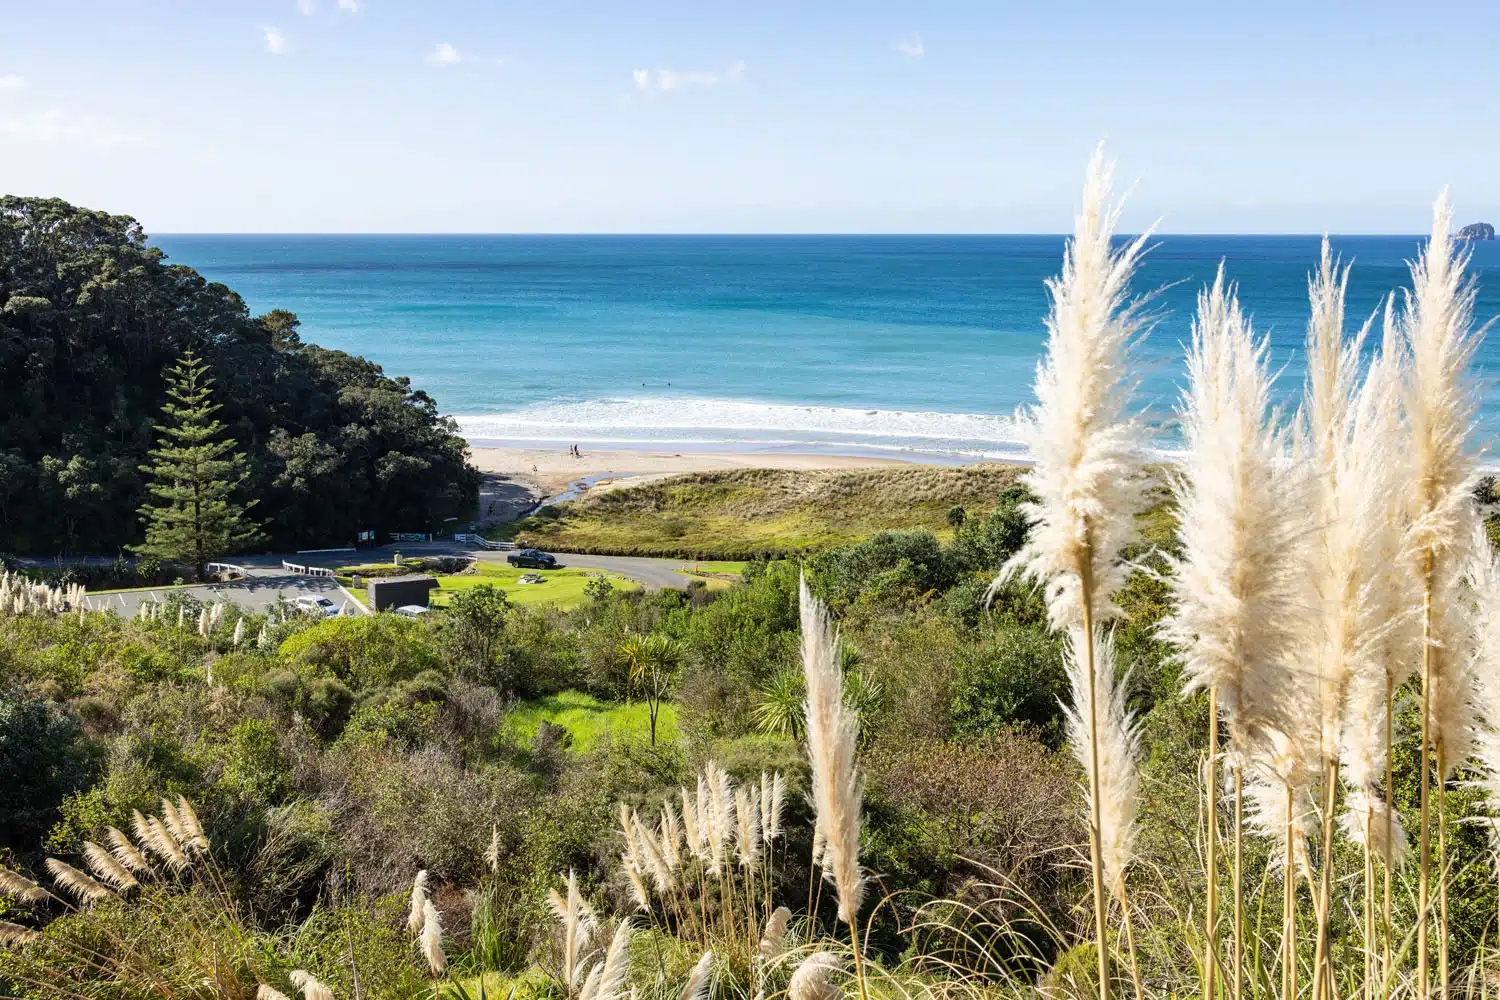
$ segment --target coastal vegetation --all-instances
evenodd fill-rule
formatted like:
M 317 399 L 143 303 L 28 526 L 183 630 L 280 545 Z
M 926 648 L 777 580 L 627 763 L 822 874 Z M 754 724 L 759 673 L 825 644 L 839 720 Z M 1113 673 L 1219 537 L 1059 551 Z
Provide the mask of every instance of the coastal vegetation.
M 0 582 L 0 837 L 0 983 L 15 997 L 464 998 L 498 992 L 518 1000 L 1136 998 L 1264 1000 L 1487 997 L 1500 909 L 1493 838 L 1500 753 L 1500 574 L 1483 521 L 1496 490 L 1473 466 L 1472 289 L 1442 201 L 1407 293 L 1351 337 L 1342 308 L 1347 269 L 1326 251 L 1310 278 L 1309 379 L 1295 415 L 1271 406 L 1273 366 L 1226 273 L 1201 292 L 1178 413 L 1186 450 L 1170 469 L 1150 465 L 1130 387 L 1141 319 L 1130 281 L 1145 242 L 1116 240 L 1107 165 L 1092 163 L 1076 231 L 1051 294 L 1047 349 L 1022 426 L 1036 464 L 1026 470 L 914 470 L 823 481 L 827 535 L 798 522 L 794 558 L 749 558 L 732 587 L 626 591 L 592 579 L 576 606 L 524 605 L 481 578 L 436 615 L 328 618 L 205 607 L 177 595 L 134 621 L 82 609 L 69 593 L 10 576 Z M 748 472 L 597 496 L 572 509 L 615 508 L 640 526 L 702 506 L 698 539 L 730 527 L 729 509 L 775 521 L 802 502 Z
M 253 317 L 238 294 L 184 266 L 169 264 L 134 220 L 46 198 L 0 197 L 0 548 L 15 554 L 112 553 L 143 540 L 143 526 L 131 515 L 148 500 L 146 472 L 168 390 L 164 372 L 192 350 L 214 382 L 215 415 L 246 461 L 239 502 L 253 500 L 268 544 L 284 549 L 349 544 L 355 531 L 427 531 L 472 514 L 479 477 L 467 464 L 466 446 L 429 396 L 364 359 L 301 341 L 296 316 L 281 310 Z
M 954 467 L 902 466 L 847 470 L 752 469 L 679 475 L 644 484 L 613 489 L 544 508 L 531 517 L 494 529 L 491 536 L 569 552 L 735 560 L 775 557 L 843 544 L 889 529 L 925 529 L 947 535 L 965 511 L 988 512 L 1016 482 L 1020 470 L 1012 465 L 975 464 Z

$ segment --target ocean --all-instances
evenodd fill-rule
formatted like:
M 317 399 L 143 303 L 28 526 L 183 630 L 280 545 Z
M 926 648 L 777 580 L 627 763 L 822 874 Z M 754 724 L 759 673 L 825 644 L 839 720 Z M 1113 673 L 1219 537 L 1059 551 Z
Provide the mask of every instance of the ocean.
M 1060 269 L 1062 236 L 798 236 L 166 235 L 154 239 L 171 257 L 238 291 L 255 313 L 285 307 L 300 316 L 304 340 L 366 356 L 430 393 L 476 445 L 865 454 L 944 461 L 1023 457 L 1012 416 L 1030 397 L 1030 385 L 1045 336 L 1046 280 Z M 1139 401 L 1161 449 L 1175 442 L 1173 414 L 1196 295 L 1223 261 L 1259 331 L 1268 335 L 1281 398 L 1293 405 L 1301 384 L 1307 277 L 1318 255 L 1318 236 L 1165 236 L 1156 239 L 1135 284 L 1156 317 L 1138 355 Z M 1405 261 L 1420 247 L 1416 236 L 1335 237 L 1334 251 L 1353 263 L 1348 314 L 1358 324 L 1408 280 Z M 1500 242 L 1473 244 L 1480 322 L 1500 314 Z M 1482 346 L 1477 359 L 1483 397 L 1478 430 L 1485 441 L 1500 431 L 1500 401 L 1490 383 L 1500 368 L 1500 342 Z

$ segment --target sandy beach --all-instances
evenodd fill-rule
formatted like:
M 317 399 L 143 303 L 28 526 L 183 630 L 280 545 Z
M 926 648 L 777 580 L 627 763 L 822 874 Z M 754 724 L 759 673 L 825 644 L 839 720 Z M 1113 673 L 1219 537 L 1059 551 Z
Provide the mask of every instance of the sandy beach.
M 484 475 L 479 508 L 480 522 L 508 521 L 520 515 L 542 499 L 564 492 L 579 479 L 589 478 L 589 490 L 601 491 L 683 473 L 745 468 L 813 469 L 874 467 L 908 464 L 899 460 L 859 456 L 710 452 L 585 451 L 577 458 L 563 449 L 475 448 L 471 452 L 471 461 Z

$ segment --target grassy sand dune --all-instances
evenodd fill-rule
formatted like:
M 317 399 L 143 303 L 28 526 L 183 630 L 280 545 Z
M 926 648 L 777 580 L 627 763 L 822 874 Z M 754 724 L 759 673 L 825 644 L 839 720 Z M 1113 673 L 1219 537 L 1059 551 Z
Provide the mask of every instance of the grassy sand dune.
M 498 536 L 553 549 L 583 553 L 740 559 L 779 555 L 857 540 L 881 530 L 924 527 L 946 532 L 950 508 L 961 506 L 972 513 L 987 512 L 1022 471 L 1016 465 L 981 464 L 955 467 L 907 466 L 860 469 L 752 469 L 686 474 L 570 501 L 504 528 Z

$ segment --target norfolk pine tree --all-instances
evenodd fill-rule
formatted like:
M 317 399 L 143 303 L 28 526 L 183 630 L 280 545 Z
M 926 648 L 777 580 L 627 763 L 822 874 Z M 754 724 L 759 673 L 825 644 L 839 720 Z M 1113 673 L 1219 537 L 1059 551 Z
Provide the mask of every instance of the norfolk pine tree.
M 149 455 L 152 462 L 139 468 L 153 479 L 147 489 L 153 499 L 138 510 L 145 524 L 145 542 L 132 548 L 138 554 L 192 565 L 201 580 L 208 562 L 251 544 L 261 537 L 256 524 L 245 515 L 254 502 L 241 506 L 232 496 L 247 478 L 246 460 L 233 439 L 222 437 L 226 426 L 212 415 L 221 408 L 212 401 L 212 385 L 207 366 L 190 348 L 166 373 L 168 399 L 163 408 L 164 420 L 155 427 L 163 435 Z

